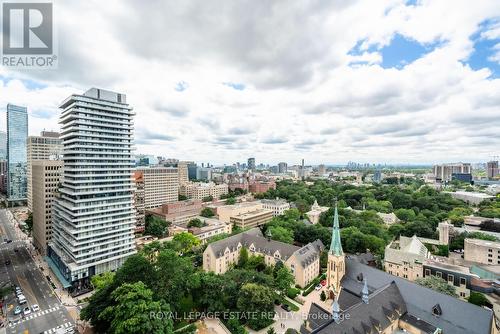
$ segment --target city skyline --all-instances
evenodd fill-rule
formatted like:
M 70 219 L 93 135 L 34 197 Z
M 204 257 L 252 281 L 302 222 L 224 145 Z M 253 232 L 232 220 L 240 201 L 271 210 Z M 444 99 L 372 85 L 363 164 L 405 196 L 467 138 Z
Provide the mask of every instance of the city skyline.
M 206 4 L 195 6 L 188 2 L 166 11 L 167 4 L 140 6 L 133 4 L 57 3 L 59 42 L 59 69 L 23 72 L 0 67 L 0 111 L 9 103 L 28 106 L 30 135 L 38 134 L 42 129 L 59 131 L 57 105 L 67 96 L 93 86 L 125 93 L 137 112 L 136 123 L 137 152 L 220 164 L 256 158 L 256 162 L 300 164 L 302 158 L 309 164 L 341 164 L 349 161 L 410 164 L 456 162 L 486 162 L 499 153 L 500 121 L 496 92 L 500 91 L 500 56 L 498 49 L 500 34 L 499 10 L 494 1 L 479 1 L 472 11 L 465 1 L 455 3 L 452 9 L 438 3 L 408 2 L 291 5 L 267 4 Z M 94 21 L 79 22 L 75 16 L 86 11 Z M 5 117 L 1 117 L 0 127 L 5 129 Z

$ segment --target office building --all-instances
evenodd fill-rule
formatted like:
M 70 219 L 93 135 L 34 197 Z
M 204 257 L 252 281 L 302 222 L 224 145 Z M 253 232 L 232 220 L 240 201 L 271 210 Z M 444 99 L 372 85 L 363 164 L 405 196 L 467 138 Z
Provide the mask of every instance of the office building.
M 59 138 L 59 133 L 55 132 L 42 131 L 40 136 L 29 136 L 27 142 L 27 198 L 28 210 L 32 211 L 32 161 L 37 160 L 41 160 L 58 159 L 62 154 L 62 142 Z
M 472 174 L 472 168 L 470 163 L 452 163 L 448 164 L 434 165 L 433 168 L 433 173 L 436 178 L 436 180 L 440 180 L 442 182 L 448 182 L 452 180 L 452 174 Z
M 187 164 L 188 172 L 188 178 L 191 182 L 191 180 L 196 180 L 197 176 L 197 168 L 198 168 L 196 163 L 189 163 Z
M 247 165 L 248 170 L 250 170 L 255 171 L 256 167 L 255 158 L 248 158 Z
M 326 174 L 326 166 L 324 164 L 320 164 L 318 167 L 318 175 L 321 176 Z
M 273 212 L 274 217 L 278 216 L 283 215 L 285 211 L 290 209 L 290 205 L 286 200 L 277 198 L 273 200 L 264 199 L 260 201 L 262 203 L 262 207 L 265 209 L 270 210 Z
M 238 262 L 240 254 L 241 248 L 246 248 L 249 253 L 253 255 L 258 255 L 263 257 L 266 265 L 271 266 L 280 261 L 288 268 L 294 277 L 295 284 L 304 287 L 320 274 L 320 253 L 325 247 L 319 239 L 302 247 L 297 246 L 270 239 L 262 236 L 258 228 L 254 228 L 246 232 L 237 234 L 233 236 L 209 244 L 203 254 L 203 269 L 207 272 L 213 272 L 217 274 L 223 274 Z
M 486 170 L 487 172 L 487 177 L 490 179 L 495 178 L 500 175 L 499 162 L 497 161 L 491 161 L 487 162 Z
M 189 182 L 189 173 L 188 168 L 189 164 L 192 164 L 192 162 L 183 161 L 179 161 L 179 163 L 177 164 L 179 179 L 179 185 L 185 184 Z
M 166 203 L 170 203 L 178 201 L 179 191 L 179 184 L 178 169 L 174 167 L 139 167 L 135 170 L 143 174 L 144 184 L 145 203 L 144 206 L 146 209 L 158 207 Z
M 207 200 L 209 198 L 215 199 L 219 199 L 223 195 L 228 193 L 228 184 L 216 184 L 212 182 L 207 183 L 191 182 L 180 186 L 179 194 L 186 196 L 189 199 Z
M 126 95 L 96 88 L 92 88 L 82 95 L 72 94 L 59 105 L 62 110 L 60 118 L 61 133 L 64 149 L 63 181 L 53 205 L 53 236 L 48 248 L 48 263 L 64 287 L 70 288 L 70 292 L 77 293 L 88 290 L 91 276 L 118 269 L 130 255 L 135 253 L 134 232 L 136 214 L 133 204 L 134 181 L 133 177 L 134 163 L 132 152 L 134 143 L 133 120 L 134 113 L 131 106 L 126 103 Z
M 276 184 L 273 179 L 268 181 L 254 181 L 250 183 L 249 182 L 248 191 L 255 194 L 267 192 L 270 189 L 276 189 Z
M 271 210 L 263 209 L 259 209 L 252 211 L 243 213 L 235 215 L 230 217 L 230 223 L 242 229 L 257 227 L 265 224 L 270 221 L 273 217 L 273 213 Z
M 464 241 L 464 260 L 477 263 L 491 265 L 500 265 L 500 242 L 488 241 L 487 240 L 473 239 L 466 238 Z
M 134 198 L 134 207 L 136 211 L 136 216 L 135 233 L 142 233 L 145 229 L 145 189 L 144 176 L 143 172 L 139 171 L 135 171 L 134 174 L 135 187 Z
M 192 219 L 200 215 L 202 208 L 202 200 L 186 200 L 184 201 L 179 201 L 165 204 L 157 208 L 145 210 L 147 214 L 155 216 L 176 225 L 186 223 Z
M 9 104 L 7 106 L 7 159 L 8 163 L 7 184 L 7 198 L 9 202 L 25 202 L 27 198 L 27 147 L 28 119 L 27 108 Z
M 279 163 L 278 164 L 278 173 L 283 174 L 283 173 L 287 173 L 287 169 L 288 167 L 286 162 L 281 162 Z
M 153 155 L 152 155 L 139 154 L 135 156 L 135 162 L 136 166 L 151 166 L 158 165 L 159 163 L 159 159 Z
M 472 183 L 472 179 L 473 180 L 472 174 L 466 173 L 452 173 L 452 177 L 451 180 L 453 181 L 455 180 L 466 183 Z
M 62 173 L 63 161 L 59 160 L 31 160 L 33 184 L 32 185 L 32 203 L 33 225 L 33 229 L 32 233 L 34 246 L 39 250 L 41 254 L 46 255 L 47 249 L 47 245 L 51 240 L 53 232 L 52 225 L 52 204 L 61 181 Z
M 0 160 L 6 160 L 7 156 L 7 133 L 4 131 L 0 131 Z
M 0 191 L 2 194 L 6 194 L 7 190 L 7 181 L 8 165 L 7 160 L 0 160 Z
M 212 168 L 208 167 L 198 167 L 197 170 L 196 179 L 199 180 L 208 181 L 212 180 Z

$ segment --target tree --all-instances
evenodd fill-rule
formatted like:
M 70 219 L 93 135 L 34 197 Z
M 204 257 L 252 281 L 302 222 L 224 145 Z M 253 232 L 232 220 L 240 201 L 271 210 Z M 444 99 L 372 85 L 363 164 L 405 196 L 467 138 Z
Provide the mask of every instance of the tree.
M 277 334 L 274 328 L 275 327 L 272 327 L 268 329 L 266 333 L 267 334 Z
M 154 236 L 160 238 L 164 237 L 167 233 L 167 229 L 168 225 L 166 221 L 158 217 L 150 215 L 149 214 L 146 218 L 145 227 L 145 234 Z
M 97 275 L 92 276 L 91 279 L 91 283 L 95 290 L 99 290 L 107 286 L 112 284 L 115 274 L 114 272 L 104 272 L 104 273 Z
M 240 250 L 240 252 L 238 260 L 238 267 L 243 268 L 247 265 L 248 259 L 248 252 L 246 248 L 244 247 L 243 246 Z
M 445 280 L 436 276 L 428 276 L 423 278 L 419 278 L 415 280 L 416 283 L 428 288 L 432 289 L 441 293 L 456 297 L 457 296 L 455 287 L 453 285 L 449 285 Z
M 476 292 L 471 292 L 471 293 L 468 299 L 468 302 L 482 307 L 482 306 L 486 306 L 492 308 L 492 304 L 490 302 L 485 296 L 484 294 Z
M 271 234 L 271 239 L 287 243 L 292 244 L 294 240 L 294 236 L 293 231 L 280 226 L 270 226 L 268 230 Z
M 228 205 L 232 205 L 236 203 L 236 199 L 233 197 L 229 197 L 228 199 L 227 197 L 225 204 Z
M 320 299 L 321 301 L 325 301 L 327 297 L 325 291 L 323 290 L 320 295 Z
M 98 316 L 103 313 L 105 309 L 115 304 L 115 301 L 111 297 L 111 293 L 114 291 L 115 287 L 114 285 L 108 285 L 100 289 L 95 292 L 89 299 L 89 303 L 81 310 L 80 314 L 80 318 L 84 320 L 89 321 L 94 328 L 97 333 L 105 333 L 109 332 L 109 328 L 111 324 L 110 319 L 101 317 Z
M 411 209 L 406 209 L 400 208 L 395 211 L 395 216 L 396 214 L 397 218 L 405 222 L 412 221 L 416 216 L 415 212 Z
M 128 257 L 124 263 L 117 271 L 115 275 L 113 283 L 115 288 L 125 283 L 133 283 L 141 281 L 147 285 L 151 287 L 154 281 L 154 267 L 145 257 L 140 254 L 135 254 Z
M 200 280 L 199 289 L 196 289 L 194 297 L 200 309 L 206 312 L 223 312 L 226 308 L 226 298 L 227 296 L 224 292 L 226 281 L 222 275 L 218 275 L 212 272 L 208 273 L 202 272 L 199 274 Z
M 204 202 L 209 202 L 213 200 L 213 197 L 214 196 L 210 195 L 205 197 L 201 200 Z
M 26 220 L 25 221 L 26 227 L 27 225 L 28 232 L 31 232 L 33 228 L 33 214 L 34 213 L 30 212 Z
M 260 272 L 265 270 L 266 268 L 265 260 L 264 257 L 259 255 L 260 256 L 250 256 L 245 267 L 247 269 L 248 269 Z
M 242 312 L 248 312 L 256 315 L 249 318 L 247 323 L 250 328 L 255 330 L 259 330 L 268 326 L 273 322 L 274 312 L 274 304 L 273 291 L 268 287 L 253 283 L 248 283 L 243 285 L 239 293 L 237 304 L 238 310 Z
M 187 225 L 188 228 L 192 227 L 196 227 L 200 228 L 200 227 L 204 226 L 204 224 L 201 220 L 197 218 L 194 218 L 190 220 Z
M 173 238 L 173 242 L 175 246 L 176 250 L 181 251 L 179 252 L 185 253 L 191 251 L 192 249 L 200 244 L 200 240 L 197 237 L 190 233 L 186 232 L 181 232 L 183 233 L 176 234 Z
M 214 213 L 210 208 L 206 207 L 204 208 L 203 208 L 200 215 L 203 217 L 209 218 L 214 216 Z
M 288 269 L 287 267 L 283 266 L 277 272 L 276 277 L 274 281 L 275 288 L 279 291 L 282 298 L 283 299 L 291 285 L 294 283 L 294 277 Z
M 178 200 L 181 201 L 183 201 L 188 199 L 187 196 L 180 194 L 178 196 Z
M 132 284 L 124 284 L 115 290 L 110 296 L 116 304 L 107 307 L 99 316 L 99 318 L 106 319 L 110 322 L 110 332 L 118 334 L 125 334 L 134 333 L 138 334 L 161 333 L 173 333 L 173 321 L 167 316 L 170 311 L 170 307 L 164 301 L 153 301 L 153 292 L 149 289 L 141 282 L 137 282 Z M 153 314 L 158 316 L 151 316 Z

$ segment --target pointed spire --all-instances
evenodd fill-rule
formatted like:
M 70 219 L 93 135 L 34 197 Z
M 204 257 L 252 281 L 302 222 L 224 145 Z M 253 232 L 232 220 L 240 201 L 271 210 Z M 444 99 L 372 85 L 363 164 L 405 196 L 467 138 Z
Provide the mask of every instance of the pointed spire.
M 339 256 L 343 255 L 343 251 L 341 243 L 340 232 L 337 203 L 335 206 L 334 219 L 334 224 L 332 234 L 331 243 L 329 252 L 334 255 Z
M 366 277 L 364 280 L 364 286 L 362 290 L 362 300 L 365 304 L 369 304 L 369 292 Z
M 340 321 L 340 307 L 338 302 L 338 298 L 335 298 L 332 307 L 332 317 L 336 323 L 339 323 Z

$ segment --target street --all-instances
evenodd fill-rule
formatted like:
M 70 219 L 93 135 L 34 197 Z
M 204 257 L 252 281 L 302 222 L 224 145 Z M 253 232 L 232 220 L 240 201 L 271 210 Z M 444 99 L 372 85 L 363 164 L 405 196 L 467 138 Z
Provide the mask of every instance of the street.
M 27 248 L 27 240 L 22 240 L 12 223 L 8 219 L 5 209 L 0 209 L 0 286 L 4 284 L 7 286 L 13 284 L 21 288 L 28 303 L 21 305 L 21 309 L 37 304 L 40 309 L 25 316 L 21 314 L 15 315 L 14 311 L 18 303 L 14 292 L 7 296 L 3 310 L 6 311 L 9 323 L 5 332 L 9 334 L 20 333 L 54 333 L 57 327 L 68 328 L 73 327 L 73 321 L 65 307 L 60 302 L 46 278 L 47 273 L 42 272 L 31 257 Z M 5 239 L 13 241 L 8 244 Z M 10 264 L 5 263 L 10 260 Z

